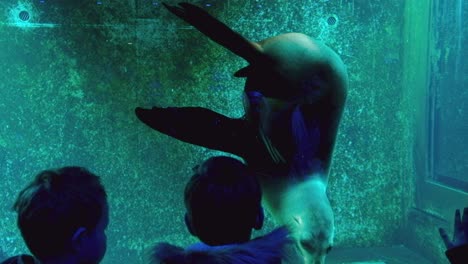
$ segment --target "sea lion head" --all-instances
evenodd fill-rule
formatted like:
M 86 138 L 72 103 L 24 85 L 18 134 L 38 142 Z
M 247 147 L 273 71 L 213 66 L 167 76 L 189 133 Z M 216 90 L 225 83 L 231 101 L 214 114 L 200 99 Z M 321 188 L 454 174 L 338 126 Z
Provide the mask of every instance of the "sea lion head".
M 317 176 L 306 181 L 293 185 L 284 193 L 284 197 L 281 204 L 282 210 L 278 211 L 275 218 L 280 220 L 281 224 L 286 224 L 290 230 L 295 242 L 294 248 L 290 249 L 296 251 L 298 256 L 302 256 L 302 260 L 293 261 L 296 263 L 304 263 L 323 264 L 327 255 L 333 247 L 335 231 L 334 222 L 334 215 L 326 193 L 326 184 Z

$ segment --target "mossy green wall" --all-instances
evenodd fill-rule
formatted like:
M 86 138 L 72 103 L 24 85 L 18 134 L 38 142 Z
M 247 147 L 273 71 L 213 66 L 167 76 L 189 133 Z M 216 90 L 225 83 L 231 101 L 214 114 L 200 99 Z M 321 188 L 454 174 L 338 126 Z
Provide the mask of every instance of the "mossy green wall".
M 138 121 L 132 110 L 137 106 L 203 106 L 233 117 L 242 116 L 242 80 L 232 78 L 232 73 L 246 64 L 185 24 L 151 1 L 102 1 L 102 6 L 90 1 L 64 5 L 41 4 L 36 1 L 30 7 L 35 13 L 30 23 L 40 23 L 39 27 L 22 29 L 9 19 L 18 2 L 10 0 L 0 4 L 0 97 L 0 167 L 2 176 L 0 246 L 10 254 L 25 251 L 15 226 L 15 214 L 8 211 L 18 192 L 36 173 L 45 168 L 72 165 L 86 166 L 103 177 L 111 205 L 111 222 L 108 233 L 109 241 L 108 253 L 104 263 L 123 262 L 135 263 L 134 258 L 144 258 L 143 251 L 158 241 L 169 241 L 182 245 L 192 242 L 183 224 L 182 191 L 193 166 L 216 152 L 183 143 L 153 131 Z M 373 1 L 342 0 L 332 1 L 215 1 L 207 10 L 252 40 L 259 40 L 277 34 L 294 31 L 306 33 L 323 41 L 340 54 L 348 68 L 350 79 L 348 100 L 336 146 L 329 190 L 336 220 L 336 246 L 352 247 L 389 245 L 395 241 L 394 233 L 404 220 L 404 214 L 412 195 L 410 167 L 408 151 L 411 134 L 408 123 L 411 114 L 405 111 L 402 68 L 402 31 L 404 1 Z M 328 26 L 326 19 L 335 14 L 339 22 L 334 26 Z M 272 222 L 267 218 L 267 230 L 272 228 Z M 191 1 L 201 5 L 210 1 Z

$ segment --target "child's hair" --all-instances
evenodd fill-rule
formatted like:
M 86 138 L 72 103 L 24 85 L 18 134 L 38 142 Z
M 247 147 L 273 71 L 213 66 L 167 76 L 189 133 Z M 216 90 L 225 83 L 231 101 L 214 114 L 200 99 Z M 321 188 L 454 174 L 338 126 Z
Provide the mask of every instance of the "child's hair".
M 185 189 L 185 204 L 187 211 L 186 216 L 191 224 L 190 227 L 201 241 L 209 245 L 219 245 L 235 243 L 240 243 L 248 241 L 260 211 L 261 203 L 261 190 L 255 176 L 248 170 L 247 166 L 238 160 L 228 157 L 220 156 L 211 158 L 193 169 L 195 173 L 188 182 Z
M 20 192 L 13 208 L 18 214 L 17 223 L 26 244 L 32 254 L 40 260 L 65 255 L 68 249 L 75 231 L 81 226 L 91 230 L 95 228 L 102 216 L 107 202 L 107 196 L 98 176 L 81 167 L 64 167 L 58 169 L 41 171 L 29 185 Z

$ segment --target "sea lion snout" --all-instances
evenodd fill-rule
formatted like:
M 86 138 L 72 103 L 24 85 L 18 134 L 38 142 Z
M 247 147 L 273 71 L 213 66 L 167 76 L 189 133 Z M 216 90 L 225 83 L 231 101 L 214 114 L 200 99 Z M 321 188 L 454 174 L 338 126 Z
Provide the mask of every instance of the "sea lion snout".
M 332 209 L 326 193 L 326 183 L 317 176 L 309 179 L 301 183 L 290 186 L 287 191 L 283 193 L 282 206 L 277 214 L 281 217 L 275 217 L 283 220 L 291 230 L 296 243 L 296 247 L 303 259 L 303 263 L 320 264 L 324 263 L 325 259 L 333 244 L 335 231 L 334 224 L 334 217 Z

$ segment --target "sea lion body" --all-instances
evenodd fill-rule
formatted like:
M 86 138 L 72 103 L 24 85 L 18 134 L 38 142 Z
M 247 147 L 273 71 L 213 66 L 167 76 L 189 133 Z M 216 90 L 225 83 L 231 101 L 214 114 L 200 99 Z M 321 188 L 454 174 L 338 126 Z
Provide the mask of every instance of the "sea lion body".
M 241 118 L 230 118 L 205 108 L 195 107 L 171 107 L 167 108 L 155 107 L 148 109 L 136 108 L 136 114 L 141 121 L 160 132 L 189 143 L 234 154 L 242 158 L 255 173 L 262 187 L 263 203 L 278 224 L 288 226 L 294 239 L 295 243 L 291 248 L 298 258 L 293 263 L 323 263 L 326 255 L 333 244 L 334 232 L 334 217 L 326 192 L 334 145 L 347 94 L 348 78 L 346 68 L 337 54 L 327 46 L 301 33 L 289 33 L 269 38 L 259 42 L 248 41 L 199 9 L 189 4 L 184 4 L 182 8 L 169 7 L 170 11 L 192 24 L 209 37 L 247 60 L 251 64 L 236 72 L 234 76 L 247 78 L 244 89 L 245 99 L 245 115 Z M 212 24 L 214 29 L 206 27 L 207 23 Z

